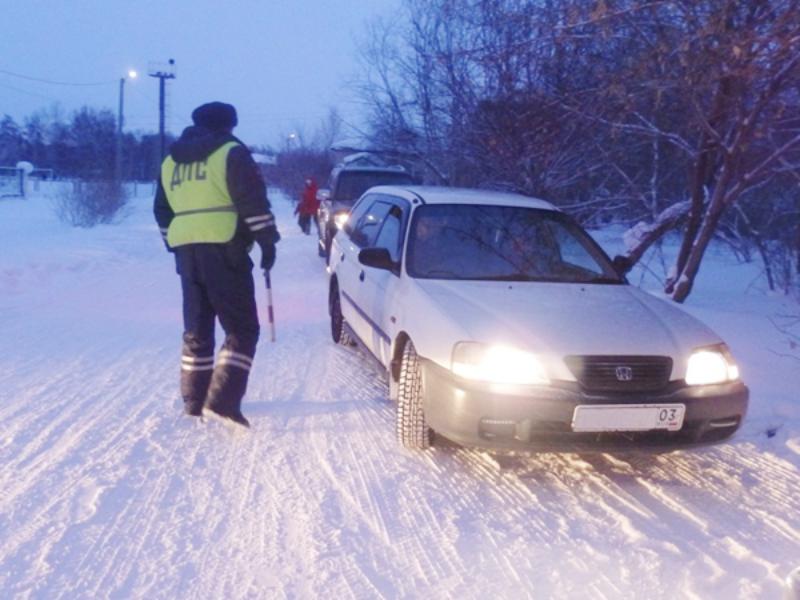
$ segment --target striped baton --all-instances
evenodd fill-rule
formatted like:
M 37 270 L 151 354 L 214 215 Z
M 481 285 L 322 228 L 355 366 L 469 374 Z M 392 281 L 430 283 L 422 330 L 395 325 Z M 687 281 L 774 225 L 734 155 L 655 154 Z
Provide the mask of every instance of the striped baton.
M 271 342 L 275 342 L 276 338 L 275 331 L 275 326 L 273 304 L 270 271 L 265 269 L 264 272 L 267 294 L 268 312 L 268 317 L 270 328 L 270 336 Z

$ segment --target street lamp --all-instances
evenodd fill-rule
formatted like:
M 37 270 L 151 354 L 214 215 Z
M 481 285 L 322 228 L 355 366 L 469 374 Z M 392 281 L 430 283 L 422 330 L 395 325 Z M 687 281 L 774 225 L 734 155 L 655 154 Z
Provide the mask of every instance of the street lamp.
M 129 70 L 126 77 L 121 77 L 119 83 L 119 97 L 118 120 L 114 177 L 118 185 L 121 181 L 122 149 L 123 112 L 124 102 L 124 86 L 126 78 L 133 80 L 137 78 L 138 74 L 135 70 Z

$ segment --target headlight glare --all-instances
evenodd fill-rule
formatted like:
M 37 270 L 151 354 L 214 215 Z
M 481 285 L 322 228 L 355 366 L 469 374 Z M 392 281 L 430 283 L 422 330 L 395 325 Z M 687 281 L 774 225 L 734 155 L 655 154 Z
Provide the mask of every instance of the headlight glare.
M 463 342 L 456 345 L 453 352 L 452 369 L 454 374 L 469 379 L 498 383 L 512 384 L 541 385 L 550 383 L 538 358 L 534 354 L 506 346 L 494 345 L 487 345 L 471 342 Z
M 725 346 L 717 346 L 713 347 L 698 349 L 689 357 L 685 379 L 687 385 L 709 385 L 733 381 L 739 378 L 739 370 Z
M 728 377 L 731 381 L 739 379 L 739 369 L 737 365 L 733 364 L 728 364 Z
M 338 229 L 342 229 L 347 222 L 349 217 L 349 212 L 341 212 L 334 215 L 334 221 Z

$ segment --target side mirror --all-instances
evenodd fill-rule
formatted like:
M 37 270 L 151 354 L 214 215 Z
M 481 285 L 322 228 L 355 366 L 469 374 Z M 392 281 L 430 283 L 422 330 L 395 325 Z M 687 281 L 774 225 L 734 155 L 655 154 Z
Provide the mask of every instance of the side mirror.
M 620 255 L 616 255 L 613 259 L 612 263 L 613 267 L 618 274 L 623 277 L 633 268 L 633 264 L 630 258 L 626 256 Z
M 360 250 L 358 257 L 359 263 L 363 265 L 379 269 L 393 271 L 397 268 L 397 264 L 392 259 L 388 250 L 384 248 L 371 247 Z
M 326 188 L 323 188 L 318 190 L 316 196 L 317 200 L 321 202 L 328 200 L 330 197 L 330 190 Z

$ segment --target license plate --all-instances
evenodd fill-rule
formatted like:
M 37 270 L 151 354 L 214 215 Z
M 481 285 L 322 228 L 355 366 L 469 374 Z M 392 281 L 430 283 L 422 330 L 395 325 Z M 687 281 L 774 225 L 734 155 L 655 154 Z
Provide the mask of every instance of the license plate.
M 580 405 L 575 408 L 572 421 L 572 430 L 576 432 L 646 431 L 651 430 L 661 430 L 676 431 L 681 429 L 684 420 L 685 404 L 641 404 L 637 405 L 625 404 L 614 404 L 612 405 Z

